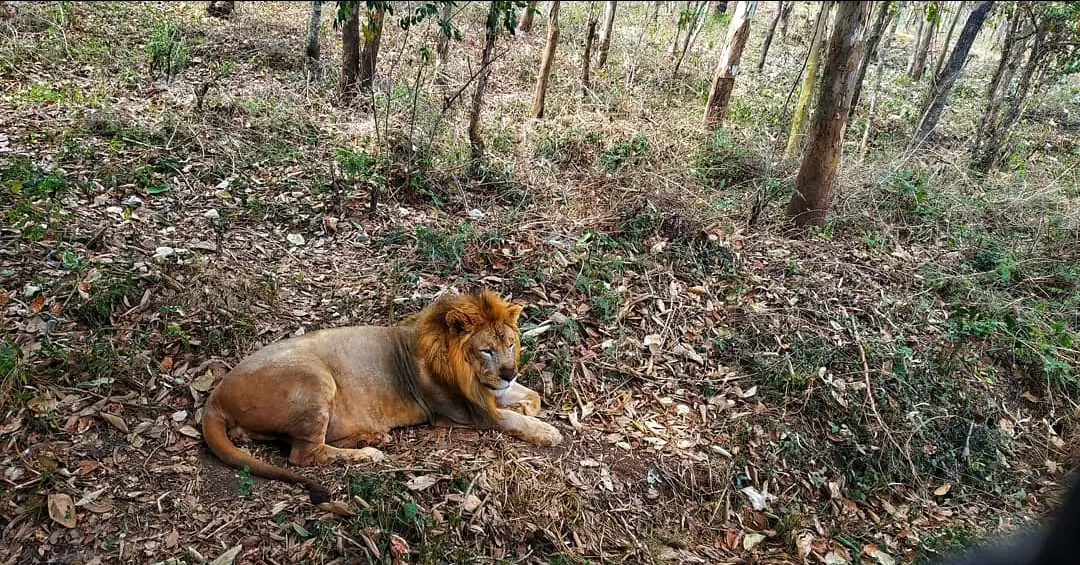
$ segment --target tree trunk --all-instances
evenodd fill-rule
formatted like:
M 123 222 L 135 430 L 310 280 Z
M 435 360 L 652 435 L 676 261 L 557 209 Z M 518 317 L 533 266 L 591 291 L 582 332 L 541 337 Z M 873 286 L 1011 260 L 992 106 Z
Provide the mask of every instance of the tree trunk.
M 1005 30 L 1002 42 L 1001 56 L 988 88 L 988 100 L 987 105 L 977 130 L 973 149 L 975 154 L 979 154 L 983 140 L 991 124 L 996 122 L 1005 93 L 1019 63 L 1020 57 L 1016 44 L 1020 31 L 1021 11 L 1019 6 L 1014 6 L 1006 24 L 1002 26 Z
M 631 88 L 634 83 L 642 49 L 645 43 L 644 39 L 647 32 L 653 31 L 658 23 L 658 15 L 661 2 L 651 2 L 652 8 L 650 13 L 646 14 L 646 23 L 641 28 L 637 41 L 633 44 L 631 53 L 629 58 L 627 71 L 624 78 L 624 83 L 627 88 Z
M 756 8 L 756 2 L 739 0 L 736 4 L 728 30 L 725 43 L 722 49 L 705 110 L 703 122 L 706 127 L 715 128 L 723 122 L 740 64 L 741 56 L 749 34 L 750 22 Z
M 777 10 L 771 23 L 763 44 L 761 52 L 755 69 L 760 73 L 762 70 L 778 24 L 784 9 L 784 2 L 781 0 L 777 3 Z
M 604 22 L 600 36 L 600 40 L 597 65 L 598 70 L 604 66 L 608 57 L 611 44 L 616 6 L 616 2 L 612 1 L 605 1 Z
M 892 16 L 890 2 L 878 2 L 876 10 L 876 16 L 866 43 L 863 56 L 860 62 L 855 81 L 855 89 L 852 96 L 851 105 L 851 111 L 854 112 L 858 104 L 866 72 L 871 62 L 877 59 L 878 47 L 884 35 L 889 20 Z
M 448 33 L 451 25 L 450 21 L 452 16 L 452 5 L 448 3 L 442 5 L 440 17 L 441 23 L 435 52 L 436 58 L 436 69 L 435 84 L 441 86 L 447 84 L 447 78 L 446 69 L 448 60 L 450 33 Z
M 944 67 L 943 71 L 935 77 L 934 82 L 923 105 L 922 117 L 909 146 L 909 150 L 922 144 L 930 133 L 936 126 L 942 114 L 949 92 L 961 72 L 974 41 L 993 5 L 993 1 L 982 1 L 976 5 L 968 18 L 949 59 L 948 65 Z
M 907 73 L 910 77 L 914 68 L 917 55 L 921 47 L 921 43 L 926 22 L 924 7 L 922 11 L 919 6 L 916 5 L 912 16 L 916 18 L 918 25 L 912 50 L 909 58 L 907 68 Z
M 319 77 L 321 68 L 320 63 L 321 49 L 319 32 L 321 24 L 322 2 L 317 0 L 310 2 L 311 12 L 308 30 L 306 40 L 306 47 L 305 51 L 308 62 L 310 72 L 312 76 Z
M 922 33 L 915 53 L 915 57 L 909 75 L 912 80 L 919 81 L 925 72 L 926 63 L 936 26 L 936 19 L 927 21 L 924 16 L 923 21 L 925 25 L 921 25 Z
M 815 113 L 811 140 L 796 178 L 795 189 L 787 211 L 797 227 L 824 226 L 841 157 L 843 136 L 849 113 L 855 78 L 863 45 L 863 34 L 868 17 L 871 1 L 849 1 L 839 3 L 820 92 Z
M 537 1 L 529 1 L 525 11 L 519 24 L 518 29 L 521 33 L 530 33 L 534 22 L 534 13 L 536 9 Z M 551 16 L 549 14 L 549 21 Z M 446 5 L 445 7 L 450 5 Z
M 381 35 L 385 14 L 385 8 L 378 8 L 372 11 L 368 11 L 367 18 L 363 31 L 364 40 L 360 55 L 358 81 L 360 89 L 365 92 L 370 92 L 375 74 L 377 59 L 381 41 Z
M 355 99 L 357 79 L 359 74 L 360 48 L 361 39 L 359 22 L 361 9 L 358 3 L 353 5 L 349 14 L 342 28 L 343 54 L 343 63 L 340 87 L 342 97 L 344 101 L 349 102 Z
M 546 46 L 542 56 L 531 113 L 532 117 L 540 119 L 544 117 L 546 92 L 555 55 L 559 34 L 559 21 L 558 17 L 560 4 L 559 0 L 554 0 L 551 5 L 548 17 L 548 26 Z
M 825 29 L 831 2 L 821 2 L 814 26 L 814 33 L 811 40 L 798 100 L 792 119 L 792 123 L 787 144 L 783 153 L 782 160 L 786 161 L 794 155 L 799 143 L 799 139 L 803 132 L 809 108 L 810 99 L 816 85 L 819 62 L 825 43 Z
M 996 123 L 990 123 L 980 153 L 976 154 L 974 168 L 979 171 L 985 173 L 997 166 L 1005 139 L 1011 129 L 1022 113 L 1023 105 L 1032 86 L 1034 77 L 1046 53 L 1045 48 L 1048 28 L 1046 22 L 1037 22 L 1034 34 L 1034 43 L 1013 92 L 1006 96 L 1008 103 L 1000 120 Z M 1002 88 L 1007 91 L 1007 83 Z
M 590 2 L 588 7 L 589 13 L 589 18 L 587 23 L 584 50 L 582 60 L 581 76 L 582 90 L 583 97 L 587 96 L 590 84 L 590 77 L 592 49 L 598 23 L 599 14 L 595 11 L 594 2 Z
M 681 28 L 682 20 L 682 14 L 690 11 L 691 1 L 686 1 L 686 8 L 681 12 L 677 22 L 676 31 L 669 55 L 672 60 L 676 58 L 678 51 L 679 41 L 681 36 L 682 26 Z
M 780 28 L 781 36 L 782 40 L 786 40 L 790 16 L 792 10 L 794 5 L 794 1 L 789 1 L 781 11 Z
M 672 75 L 673 80 L 677 76 L 678 71 L 684 58 L 696 35 L 695 30 L 696 32 L 699 22 L 703 22 L 703 16 L 708 4 L 707 0 L 698 3 L 694 10 L 692 17 L 688 25 L 682 46 L 674 65 Z
M 895 37 L 900 23 L 903 19 L 903 15 L 906 4 L 905 2 L 899 2 L 895 16 L 893 17 L 889 32 L 885 43 L 886 47 L 891 44 Z
M 490 65 L 493 55 L 494 45 L 499 30 L 498 3 L 493 1 L 490 5 L 486 29 L 485 40 L 480 63 L 481 67 L 476 80 L 476 85 L 469 114 L 468 134 L 470 145 L 471 160 L 475 165 L 483 161 L 484 147 L 480 129 L 480 118 L 484 93 L 490 71 Z
M 951 21 L 939 54 L 934 65 L 932 77 L 936 79 L 940 74 L 948 53 L 954 30 L 965 5 L 965 1 L 960 1 L 956 7 L 956 11 Z

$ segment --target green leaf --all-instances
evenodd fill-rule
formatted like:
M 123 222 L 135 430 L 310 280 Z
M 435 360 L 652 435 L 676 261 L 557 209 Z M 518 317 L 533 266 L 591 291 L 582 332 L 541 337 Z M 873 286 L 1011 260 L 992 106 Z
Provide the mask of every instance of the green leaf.
M 295 531 L 297 535 L 303 538 L 309 538 L 311 535 L 309 531 L 299 524 L 293 521 L 292 526 L 293 530 Z
M 170 190 L 169 186 L 165 185 L 150 185 L 145 188 L 146 194 L 154 195 L 164 193 Z

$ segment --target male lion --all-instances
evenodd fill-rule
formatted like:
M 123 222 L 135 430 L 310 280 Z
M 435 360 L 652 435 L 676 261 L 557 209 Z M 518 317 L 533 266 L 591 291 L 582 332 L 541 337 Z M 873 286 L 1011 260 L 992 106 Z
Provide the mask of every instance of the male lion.
M 423 423 L 493 427 L 540 446 L 558 445 L 563 437 L 554 427 L 535 418 L 541 406 L 538 393 L 517 383 L 519 344 L 517 321 L 522 309 L 486 289 L 478 294 L 443 297 L 400 325 L 392 327 L 365 326 L 325 329 L 270 344 L 249 355 L 226 375 L 209 397 L 202 427 L 208 446 L 222 461 L 234 467 L 248 466 L 253 475 L 307 485 L 313 503 L 329 501 L 329 492 L 318 483 L 299 474 L 259 460 L 234 445 L 227 434 L 254 439 L 286 438 L 291 441 L 290 463 L 303 467 L 338 460 L 365 462 L 382 460 L 382 452 L 372 446 L 386 441 L 389 429 Z M 504 408 L 521 404 L 524 415 Z

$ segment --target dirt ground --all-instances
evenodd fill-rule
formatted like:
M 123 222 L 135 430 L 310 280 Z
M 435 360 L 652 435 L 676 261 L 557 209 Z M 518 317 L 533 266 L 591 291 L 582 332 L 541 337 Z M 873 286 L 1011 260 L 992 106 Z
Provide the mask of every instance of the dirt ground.
M 1070 460 L 1077 389 L 993 343 L 953 297 L 964 292 L 969 306 L 1004 287 L 965 270 L 975 253 L 943 231 L 957 217 L 1010 218 L 1017 229 L 1042 225 L 1041 212 L 1014 213 L 1003 199 L 932 221 L 892 213 L 884 184 L 896 161 L 845 160 L 832 231 L 802 238 L 784 229 L 781 197 L 795 170 L 765 159 L 783 141 L 784 101 L 796 77 L 812 13 L 801 5 L 764 72 L 739 77 L 727 137 L 712 137 L 697 124 L 724 24 L 707 24 L 675 79 L 665 54 L 676 16 L 663 8 L 671 31 L 648 28 L 643 7 L 630 9 L 595 91 L 582 101 L 577 79 L 585 4 L 566 7 L 547 121 L 526 120 L 546 23 L 524 38 L 501 39 L 482 118 L 490 157 L 483 168 L 467 166 L 462 104 L 440 107 L 477 65 L 482 8 L 471 4 L 457 13 L 465 38 L 452 44 L 449 85 L 439 94 L 415 94 L 412 72 L 430 83 L 433 74 L 419 53 L 435 29 L 387 30 L 376 87 L 392 110 L 378 127 L 364 107 L 342 107 L 335 97 L 340 34 L 323 18 L 324 78 L 310 78 L 302 54 L 308 3 L 240 2 L 231 20 L 207 18 L 204 2 L 42 3 L 8 5 L 0 22 L 0 154 L 5 222 L 0 229 L 0 372 L 4 379 L 0 442 L 2 557 L 4 563 L 390 563 L 403 556 L 408 563 L 905 563 L 1041 515 L 1057 498 Z M 259 345 L 326 326 L 393 323 L 445 292 L 465 291 L 489 285 L 523 305 L 523 382 L 542 393 L 545 419 L 563 431 L 564 445 L 539 449 L 496 432 L 426 427 L 394 431 L 383 463 L 303 470 L 333 488 L 337 513 L 310 505 L 302 488 L 249 476 L 218 461 L 200 439 L 202 405 L 215 380 Z M 1045 187 L 1030 198 L 1063 220 L 1008 244 L 1075 265 L 1076 197 L 1058 197 L 1057 169 L 986 180 L 968 176 L 948 136 L 963 137 L 967 122 L 955 118 L 939 152 L 919 157 L 918 169 L 971 203 L 977 190 Z M 1068 312 L 1077 280 L 1017 269 L 1007 286 L 1017 304 L 1051 285 L 1064 289 L 1052 302 Z M 883 152 L 910 118 L 903 83 L 890 83 L 874 146 Z M 148 60 L 170 36 L 180 70 L 168 81 Z M 1025 123 L 1039 143 L 1070 145 L 1069 132 Z M 973 92 L 995 62 L 980 45 L 980 64 L 960 84 Z M 282 445 L 249 445 L 261 457 L 288 466 Z M 1061 345 L 1053 358 L 1075 369 L 1075 349 Z M 888 58 L 901 60 L 909 38 L 902 29 Z M 372 185 L 383 190 L 375 216 L 368 214 Z M 746 57 L 755 61 L 762 37 L 756 27 Z M 626 67 L 637 58 L 639 79 L 627 87 Z M 386 128 L 407 143 L 377 144 Z M 1075 310 L 1058 334 L 1076 331 Z

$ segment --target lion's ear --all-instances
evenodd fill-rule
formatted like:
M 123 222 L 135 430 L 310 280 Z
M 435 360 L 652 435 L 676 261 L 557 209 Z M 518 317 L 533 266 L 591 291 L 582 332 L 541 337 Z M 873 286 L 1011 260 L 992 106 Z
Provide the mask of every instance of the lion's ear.
M 509 304 L 506 309 L 507 320 L 516 326 L 519 318 L 523 310 L 522 306 L 515 304 Z
M 446 313 L 445 320 L 448 327 L 456 334 L 463 334 L 472 332 L 478 324 L 476 314 L 461 307 L 456 307 L 451 309 Z

